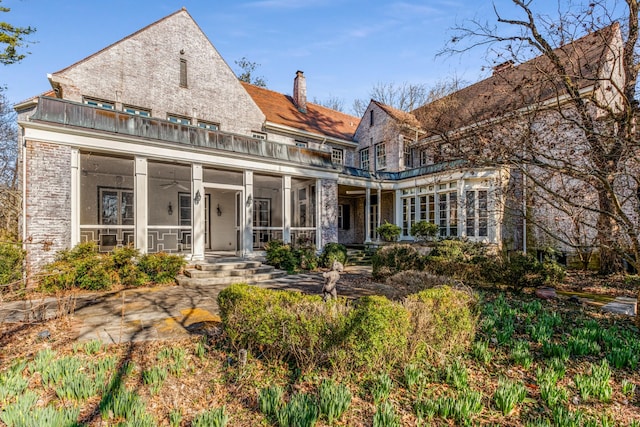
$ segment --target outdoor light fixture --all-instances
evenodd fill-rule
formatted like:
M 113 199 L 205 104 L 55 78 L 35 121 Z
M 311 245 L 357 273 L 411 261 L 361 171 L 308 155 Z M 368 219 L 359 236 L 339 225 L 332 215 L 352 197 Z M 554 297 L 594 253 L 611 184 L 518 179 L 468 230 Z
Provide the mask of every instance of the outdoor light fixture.
M 194 197 L 194 202 L 197 206 L 198 205 L 201 199 L 201 195 L 199 190 L 198 189 Z
M 219 204 L 217 206 L 217 215 L 219 218 L 222 214 L 222 211 Z
M 169 202 L 168 209 L 167 208 L 168 215 L 172 215 L 173 213 L 173 209 L 172 204 L 173 203 Z

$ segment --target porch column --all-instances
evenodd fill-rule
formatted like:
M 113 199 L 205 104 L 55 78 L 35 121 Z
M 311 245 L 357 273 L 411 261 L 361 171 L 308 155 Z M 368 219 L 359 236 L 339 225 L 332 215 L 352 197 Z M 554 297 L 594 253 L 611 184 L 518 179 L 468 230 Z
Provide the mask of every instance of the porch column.
M 378 188 L 377 193 L 377 215 L 376 228 L 380 227 L 381 223 L 382 203 L 382 199 L 381 195 L 382 193 L 381 188 Z
M 253 254 L 253 171 L 245 170 L 244 173 L 244 194 L 245 192 L 243 203 L 244 214 L 243 237 L 243 253 L 245 256 Z
M 465 186 L 465 181 L 463 177 L 457 181 L 458 201 L 458 225 L 459 229 L 458 232 L 458 236 L 466 237 L 467 221 L 466 199 Z
M 290 174 L 283 177 L 282 183 L 283 187 L 282 189 L 283 193 L 283 239 L 284 243 L 291 243 L 291 182 L 292 180 Z
M 80 241 L 80 181 L 81 177 L 80 162 L 80 154 L 78 149 L 72 148 L 71 151 L 71 195 L 70 193 L 71 201 L 71 219 L 70 247 L 77 245 Z
M 370 217 L 370 212 L 371 202 L 370 204 L 371 191 L 368 187 L 365 190 L 365 243 L 371 243 Z
M 394 199 L 394 215 L 395 219 L 394 221 L 396 225 L 402 227 L 403 221 L 403 213 L 402 194 L 402 190 L 395 190 Z
M 205 257 L 205 214 L 205 190 L 203 184 L 203 169 L 201 164 L 192 164 L 192 194 L 193 210 L 192 233 L 192 260 L 203 260 Z
M 134 163 L 134 171 L 135 179 L 134 183 L 135 227 L 135 247 L 142 253 L 148 253 L 148 179 L 147 172 L 148 166 L 146 158 L 136 156 Z

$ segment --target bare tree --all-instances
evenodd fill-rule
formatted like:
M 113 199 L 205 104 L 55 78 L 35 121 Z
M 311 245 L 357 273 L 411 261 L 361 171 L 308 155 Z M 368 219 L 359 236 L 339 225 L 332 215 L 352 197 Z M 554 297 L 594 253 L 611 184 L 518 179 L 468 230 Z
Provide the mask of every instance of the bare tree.
M 438 134 L 469 141 L 472 137 L 474 160 L 480 162 L 509 164 L 527 182 L 532 204 L 544 203 L 550 214 L 546 222 L 539 221 L 540 229 L 557 240 L 584 248 L 589 247 L 589 236 L 593 236 L 598 247 L 601 273 L 610 273 L 621 269 L 623 259 L 640 271 L 640 148 L 636 127 L 638 112 L 636 89 L 638 70 L 638 0 L 625 0 L 624 13 L 613 17 L 614 9 L 603 0 L 581 5 L 569 3 L 553 18 L 534 13 L 531 0 L 512 0 L 515 18 L 508 18 L 495 8 L 495 24 L 473 20 L 455 28 L 455 35 L 444 52 L 457 53 L 480 47 L 485 48 L 497 63 L 503 63 L 491 79 L 497 88 L 484 101 L 467 108 L 465 120 L 476 125 L 464 138 L 451 131 L 454 127 L 451 122 L 444 126 L 431 118 L 430 125 L 444 129 Z M 572 228 L 580 235 L 578 239 L 560 231 Z M 551 225 L 555 220 L 557 228 L 544 228 L 543 223 Z
M 239 80 L 260 87 L 267 87 L 266 80 L 261 76 L 255 76 L 255 71 L 261 65 L 257 63 L 250 61 L 245 57 L 243 57 L 239 60 L 234 61 L 235 63 L 241 70 L 237 75 Z
M 344 99 L 340 98 L 336 96 L 330 96 L 323 100 L 314 97 L 312 102 L 318 105 L 337 111 L 344 112 Z
M 15 114 L 4 94 L 3 90 L 0 87 L 0 234 L 8 234 L 16 237 L 18 230 L 18 220 L 20 212 L 20 198 L 18 186 L 17 161 L 18 148 L 17 145 L 17 129 L 15 119 Z

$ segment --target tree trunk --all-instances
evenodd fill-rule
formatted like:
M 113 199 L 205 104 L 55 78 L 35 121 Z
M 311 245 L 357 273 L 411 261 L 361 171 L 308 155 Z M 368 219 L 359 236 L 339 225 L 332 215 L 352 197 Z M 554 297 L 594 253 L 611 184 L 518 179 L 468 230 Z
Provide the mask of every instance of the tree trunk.
M 621 271 L 623 267 L 621 257 L 617 250 L 618 246 L 617 236 L 618 234 L 618 226 L 614 218 L 614 204 L 609 193 L 604 189 L 599 189 L 599 206 L 600 212 L 597 222 L 597 239 L 599 247 L 600 262 L 599 269 L 599 273 L 605 275 L 616 273 Z

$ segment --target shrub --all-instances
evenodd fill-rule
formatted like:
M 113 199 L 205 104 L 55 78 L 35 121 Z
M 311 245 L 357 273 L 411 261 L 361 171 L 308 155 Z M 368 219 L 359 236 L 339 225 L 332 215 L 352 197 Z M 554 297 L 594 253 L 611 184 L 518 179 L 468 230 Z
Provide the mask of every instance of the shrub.
M 386 279 L 385 283 L 397 289 L 405 288 L 411 293 L 417 292 L 421 290 L 428 289 L 440 286 L 454 286 L 455 282 L 452 278 L 445 276 L 437 275 L 427 271 L 422 271 L 409 270 L 405 271 L 401 271 Z
M 436 237 L 439 230 L 439 228 L 436 224 L 423 220 L 413 224 L 410 231 L 412 236 L 417 240 L 420 241 L 430 240 Z
M 520 290 L 526 287 L 536 287 L 555 284 L 563 279 L 565 272 L 563 268 L 554 261 L 539 262 L 534 256 L 527 254 L 517 253 L 501 259 L 502 273 L 497 279 L 505 284 L 510 286 L 515 289 Z
M 19 281 L 22 277 L 22 268 L 25 252 L 22 250 L 21 243 L 9 240 L 0 242 L 0 285 L 12 283 Z M 0 234 L 0 239 L 4 240 L 8 238 Z
M 390 223 L 385 220 L 385 223 L 376 228 L 376 233 L 386 242 L 396 242 L 401 233 L 401 228 L 394 224 Z
M 346 265 L 347 259 L 347 250 L 345 246 L 341 244 L 337 243 L 330 242 L 325 245 L 321 254 L 319 263 L 321 267 L 327 268 L 331 268 L 334 261 L 338 261 L 344 265 Z
M 382 248 L 375 253 L 372 259 L 373 271 L 373 277 L 377 280 L 391 276 L 401 271 L 410 270 L 423 270 L 423 258 L 418 252 L 416 248 L 410 245 L 390 245 Z
M 129 287 L 135 287 L 140 286 L 148 282 L 149 278 L 136 266 L 136 261 L 140 255 L 138 250 L 131 246 L 126 246 L 124 247 L 116 248 L 110 253 L 111 261 L 119 282 L 123 285 Z
M 425 258 L 425 268 L 435 274 L 448 276 L 466 282 L 471 282 L 478 281 L 483 279 L 483 273 L 488 270 L 492 270 L 491 265 L 493 258 L 487 255 L 485 246 L 480 243 L 458 240 L 447 239 L 438 242 L 431 251 Z
M 409 335 L 408 350 L 411 358 L 417 361 L 437 361 L 434 359 L 449 355 L 457 355 L 469 347 L 473 341 L 477 324 L 477 316 L 474 312 L 476 300 L 474 295 L 464 291 L 445 286 L 422 291 L 406 298 L 403 304 L 405 308 L 409 313 L 411 328 Z
M 275 267 L 275 268 L 287 270 L 289 272 L 295 272 L 298 263 L 290 245 L 284 244 L 284 242 L 280 240 L 271 240 L 265 245 L 266 255 L 266 263 Z
M 359 300 L 347 319 L 346 330 L 348 334 L 345 341 L 348 347 L 349 361 L 351 365 L 359 368 L 364 366 L 373 370 L 391 367 L 402 360 L 406 345 L 409 328 L 409 313 L 399 304 L 380 296 L 365 296 Z
M 174 281 L 176 276 L 185 265 L 186 261 L 183 257 L 162 252 L 149 254 L 142 255 L 138 262 L 138 268 L 147 275 L 150 281 L 156 283 L 169 283 Z
M 47 291 L 61 290 L 75 288 L 90 290 L 106 290 L 111 288 L 112 282 L 112 278 L 109 272 L 109 260 L 107 256 L 97 252 L 97 245 L 93 242 L 88 242 L 79 244 L 70 250 L 63 250 L 58 253 L 54 262 L 45 266 L 43 270 L 44 274 L 40 281 L 40 288 Z

